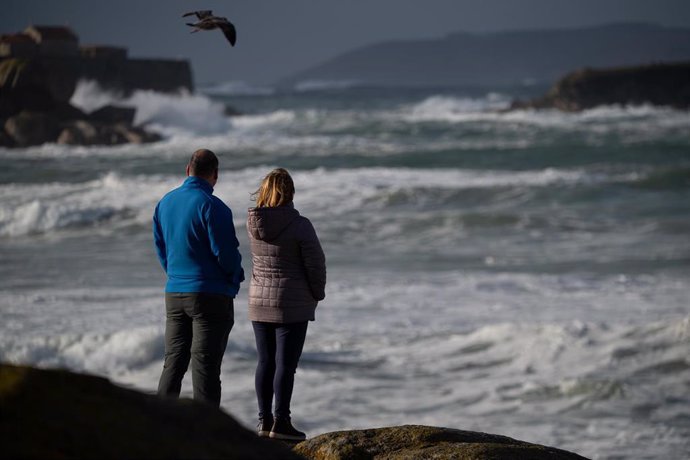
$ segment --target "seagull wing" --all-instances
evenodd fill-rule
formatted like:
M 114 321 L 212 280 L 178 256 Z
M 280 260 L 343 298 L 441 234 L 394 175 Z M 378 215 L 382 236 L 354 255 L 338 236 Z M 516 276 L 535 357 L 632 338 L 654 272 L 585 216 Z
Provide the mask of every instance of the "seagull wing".
M 218 26 L 221 30 L 226 38 L 234 48 L 236 41 L 236 30 L 233 24 L 227 21 L 222 21 L 224 22 L 218 23 Z
M 198 11 L 194 11 L 183 14 L 182 18 L 183 17 L 192 16 L 192 15 L 196 15 L 198 19 L 203 19 L 207 17 L 211 17 L 212 15 L 212 10 L 202 10 Z

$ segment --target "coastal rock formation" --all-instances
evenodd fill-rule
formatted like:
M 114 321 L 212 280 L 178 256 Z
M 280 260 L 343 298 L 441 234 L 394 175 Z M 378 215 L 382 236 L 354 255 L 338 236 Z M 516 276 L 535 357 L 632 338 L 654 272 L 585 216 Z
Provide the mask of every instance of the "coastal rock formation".
M 63 94 L 71 95 L 74 88 L 69 89 L 69 85 L 79 79 L 96 80 L 101 87 L 128 94 L 137 89 L 151 90 L 165 92 L 193 91 L 192 71 L 188 61 L 167 59 L 132 59 L 127 56 L 127 49 L 113 46 L 95 45 L 79 45 L 79 36 L 68 27 L 33 25 L 18 33 L 0 35 L 0 59 L 22 59 L 36 61 L 51 69 L 42 77 L 57 87 L 64 86 Z M 63 73 L 71 73 L 73 78 L 65 80 Z
M 82 113 L 69 102 L 80 79 L 96 81 L 101 87 L 126 96 L 137 90 L 149 90 L 174 93 L 193 91 L 191 68 L 187 60 L 141 59 L 129 59 L 125 48 L 95 45 L 80 46 L 78 37 L 70 28 L 59 26 L 29 26 L 22 32 L 0 36 L 0 147 L 23 147 L 52 142 L 87 145 L 112 145 L 131 142 L 137 143 L 158 141 L 161 137 L 133 125 L 134 108 L 109 107 L 88 115 Z
M 553 108 L 565 111 L 579 111 L 603 105 L 634 105 L 649 104 L 684 109 L 690 108 L 690 61 L 685 62 L 605 69 L 584 69 L 573 72 L 560 79 L 545 96 L 529 101 L 514 101 L 510 109 L 536 108 L 534 109 Z
M 102 378 L 55 370 L 41 370 L 25 367 L 0 364 L 0 435 L 3 458 L 45 459 L 62 458 L 93 458 L 104 459 L 151 458 L 180 459 L 184 458 L 261 459 L 300 459 L 298 455 L 282 444 L 259 438 L 222 411 L 187 400 L 167 400 L 116 386 Z
M 135 108 L 106 106 L 88 114 L 68 103 L 76 86 L 77 76 L 67 67 L 47 64 L 44 60 L 13 58 L 0 62 L 0 146 L 9 147 L 25 147 L 51 142 L 76 145 L 113 145 L 125 143 L 142 143 L 160 140 L 160 136 L 133 125 Z
M 6 458 L 44 459 L 59 458 L 164 458 L 283 459 L 342 460 L 450 458 L 481 460 L 584 460 L 581 456 L 565 451 L 496 435 L 445 428 L 412 425 L 375 429 L 343 431 L 323 434 L 291 447 L 287 443 L 259 438 L 223 411 L 187 400 L 165 399 L 116 386 L 103 378 L 73 373 L 65 370 L 44 370 L 0 363 L 0 437 L 3 441 L 2 452 Z
M 324 434 L 298 444 L 293 450 L 309 459 L 316 460 L 387 460 L 442 459 L 446 458 L 479 460 L 483 459 L 500 460 L 581 460 L 585 458 L 576 454 L 554 448 L 528 443 L 497 435 L 444 428 L 424 426 L 409 425 L 375 429 L 343 431 Z

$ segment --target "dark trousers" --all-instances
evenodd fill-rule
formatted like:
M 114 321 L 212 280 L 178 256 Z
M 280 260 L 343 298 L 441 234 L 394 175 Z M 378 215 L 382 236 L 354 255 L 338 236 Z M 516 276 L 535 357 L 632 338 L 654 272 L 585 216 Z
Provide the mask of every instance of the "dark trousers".
M 217 407 L 220 403 L 221 390 L 220 373 L 221 363 L 226 348 L 229 333 L 234 323 L 233 298 L 224 295 L 205 293 L 166 293 L 165 299 L 166 307 L 165 356 L 164 368 L 159 382 L 158 395 L 170 397 L 179 397 L 182 382 L 191 358 L 192 364 L 192 379 L 194 399 Z
M 290 405 L 294 384 L 294 377 L 302 351 L 306 336 L 308 321 L 297 323 L 280 323 L 252 322 L 254 330 L 258 355 L 258 363 L 255 378 L 255 385 L 259 409 L 259 417 L 270 416 L 274 395 L 275 397 L 275 417 L 290 417 Z

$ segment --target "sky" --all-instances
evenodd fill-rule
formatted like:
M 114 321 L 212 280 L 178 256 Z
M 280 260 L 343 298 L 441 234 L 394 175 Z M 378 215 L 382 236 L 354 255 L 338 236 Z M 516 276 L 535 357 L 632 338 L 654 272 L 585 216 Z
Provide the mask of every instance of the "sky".
M 464 31 L 477 33 L 508 30 L 580 27 L 615 22 L 648 22 L 671 27 L 690 27 L 690 0 L 235 0 L 231 1 L 163 0 L 1 0 L 0 33 L 21 32 L 28 24 L 69 26 L 79 35 L 81 44 L 105 44 L 128 47 L 130 56 L 190 59 L 196 85 L 215 82 L 242 81 L 257 85 L 270 83 L 357 47 L 387 40 L 439 38 L 451 32 Z M 198 9 L 212 9 L 216 15 L 227 17 L 237 27 L 237 47 L 231 48 L 219 31 L 190 34 L 181 14 Z

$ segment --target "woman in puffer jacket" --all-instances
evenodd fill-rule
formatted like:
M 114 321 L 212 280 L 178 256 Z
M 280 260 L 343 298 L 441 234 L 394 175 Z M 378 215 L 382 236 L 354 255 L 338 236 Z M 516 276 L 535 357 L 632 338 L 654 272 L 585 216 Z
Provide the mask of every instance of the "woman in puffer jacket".
M 254 195 L 257 207 L 248 210 L 247 228 L 250 240 L 253 266 L 249 292 L 249 318 L 253 323 L 258 355 L 258 362 L 255 381 L 259 412 L 258 436 L 289 440 L 303 440 L 307 436 L 292 426 L 290 415 L 290 404 L 294 382 L 294 377 L 306 336 L 308 321 L 314 321 L 317 303 L 325 298 L 326 271 L 324 254 L 314 228 L 308 219 L 300 215 L 293 205 L 294 184 L 287 170 L 278 167 L 267 175 Z M 275 411 L 270 410 L 275 397 Z

